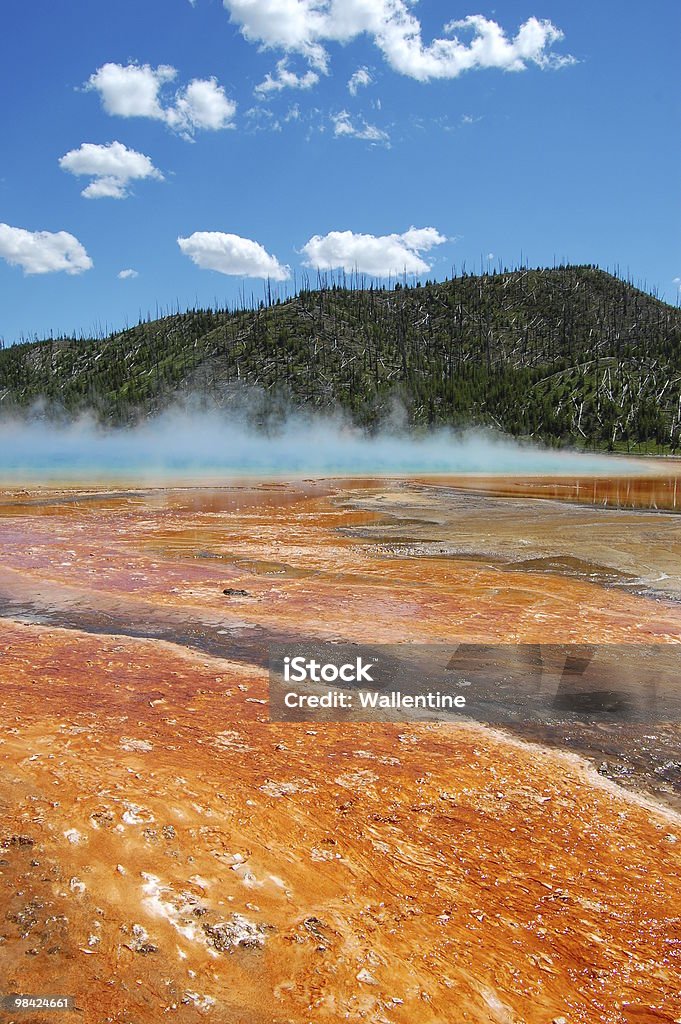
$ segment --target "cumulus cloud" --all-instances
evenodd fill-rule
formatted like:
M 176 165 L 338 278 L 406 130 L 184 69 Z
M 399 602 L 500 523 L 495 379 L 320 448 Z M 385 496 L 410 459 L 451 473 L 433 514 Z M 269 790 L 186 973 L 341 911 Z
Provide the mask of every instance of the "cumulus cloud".
M 153 68 L 149 65 L 106 63 L 90 76 L 85 88 L 99 93 L 104 110 L 111 115 L 123 117 L 143 117 L 161 121 L 189 139 L 197 129 L 218 130 L 232 127 L 237 104 L 228 97 L 215 78 L 193 80 L 186 86 L 177 90 L 169 97 L 165 97 L 169 84 L 177 78 L 177 70 L 168 64 Z
M 402 273 L 422 274 L 430 270 L 430 265 L 419 255 L 448 240 L 433 227 L 419 228 L 412 227 L 404 233 L 378 236 L 347 231 L 333 231 L 324 236 L 315 235 L 304 245 L 302 250 L 307 265 L 320 270 L 342 269 L 348 272 L 356 271 L 378 277 L 385 277 Z
M 177 74 L 176 69 L 168 65 L 160 65 L 155 69 L 148 65 L 130 64 L 126 66 L 110 62 L 103 65 L 90 76 L 85 88 L 99 92 L 104 110 L 111 115 L 125 117 L 143 117 L 164 120 L 165 114 L 159 99 L 159 93 L 164 85 L 174 80 Z
M 238 25 L 247 40 L 264 44 L 265 46 L 303 54 L 312 65 L 325 72 L 328 63 L 325 49 L 317 40 L 324 37 L 326 16 L 324 12 L 325 0 L 223 0 L 223 4 L 230 14 L 232 21 Z
M 20 266 L 26 274 L 41 274 L 62 271 L 72 275 L 81 273 L 91 268 L 93 264 L 85 249 L 76 237 L 65 231 L 56 232 L 40 231 L 34 232 L 0 223 L 0 257 L 11 265 Z
M 177 94 L 175 105 L 166 111 L 166 121 L 172 127 L 186 134 L 192 134 L 197 128 L 215 131 L 233 127 L 233 119 L 236 112 L 236 103 L 227 97 L 224 88 L 220 86 L 215 78 L 205 80 L 199 79 L 192 80 L 186 88 Z
M 92 177 L 93 181 L 80 193 L 87 198 L 125 198 L 129 195 L 128 186 L 131 181 L 150 178 L 162 180 L 163 176 L 148 156 L 128 148 L 117 140 L 107 145 L 86 143 L 64 155 L 59 161 L 60 168 L 74 175 Z
M 421 23 L 411 10 L 411 0 L 223 0 L 223 4 L 246 39 L 268 47 L 301 54 L 318 70 L 326 71 L 328 64 L 327 44 L 331 42 L 346 43 L 361 35 L 368 34 L 393 70 L 421 81 L 455 78 L 467 70 L 486 68 L 519 71 L 532 64 L 545 68 L 562 66 L 573 62 L 573 58 L 552 53 L 552 46 L 563 38 L 563 32 L 549 21 L 531 17 L 521 25 L 515 36 L 509 36 L 498 23 L 481 15 L 471 15 L 463 19 L 451 21 L 443 27 L 443 35 L 426 44 L 423 39 Z
M 348 111 L 344 110 L 331 116 L 331 120 L 334 126 L 334 135 L 338 137 L 352 137 L 371 142 L 389 144 L 389 137 L 388 133 L 374 125 L 362 120 L 359 124 L 353 121 Z
M 118 279 L 123 280 L 133 279 L 138 277 L 139 275 L 137 271 L 131 268 L 127 268 L 120 271 L 117 275 Z
M 348 81 L 348 90 L 352 96 L 356 96 L 359 89 L 367 86 L 372 83 L 373 79 L 367 67 L 363 66 L 355 71 Z
M 271 93 L 281 91 L 287 88 L 301 89 L 305 90 L 313 87 L 319 80 L 319 74 L 311 69 L 300 75 L 290 70 L 287 59 L 283 59 L 277 62 L 275 74 L 268 73 L 263 81 L 255 87 L 255 93 L 260 96 L 265 96 Z
M 234 234 L 213 231 L 211 232 L 195 232 L 187 238 L 178 237 L 177 242 L 182 252 L 190 258 L 197 266 L 227 275 L 268 279 L 282 281 L 290 277 L 290 267 L 280 264 L 276 257 L 270 255 L 260 243 Z

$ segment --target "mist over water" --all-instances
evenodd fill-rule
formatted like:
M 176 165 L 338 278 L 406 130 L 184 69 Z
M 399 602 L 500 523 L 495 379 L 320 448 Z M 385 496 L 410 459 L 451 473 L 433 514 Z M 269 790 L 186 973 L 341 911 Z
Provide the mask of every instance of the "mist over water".
M 67 423 L 53 421 L 40 416 L 0 421 L 0 478 L 11 481 L 74 480 L 193 481 L 251 475 L 280 475 L 284 476 L 458 473 L 505 474 L 605 474 L 639 471 L 642 464 L 601 454 L 583 454 L 545 449 L 481 431 L 455 432 L 446 428 L 420 433 L 388 428 L 370 436 L 336 416 L 290 414 L 277 429 L 264 432 L 248 425 L 243 417 L 229 417 L 219 412 L 195 412 L 174 408 L 131 428 L 104 428 L 88 415 Z

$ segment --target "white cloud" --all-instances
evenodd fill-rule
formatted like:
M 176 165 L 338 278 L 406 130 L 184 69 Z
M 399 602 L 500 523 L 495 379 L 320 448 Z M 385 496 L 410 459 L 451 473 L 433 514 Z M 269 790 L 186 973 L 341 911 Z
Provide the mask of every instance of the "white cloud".
M 354 123 L 348 111 L 344 110 L 330 117 L 334 127 L 334 135 L 340 137 L 352 137 L 371 142 L 389 144 L 389 134 L 383 130 L 362 120 L 360 124 Z
M 281 132 L 282 129 L 280 121 L 269 108 L 261 106 L 255 106 L 245 111 L 244 115 L 251 131 L 256 132 L 266 131 Z
M 443 36 L 424 44 L 421 25 L 411 10 L 412 0 L 223 0 L 223 4 L 247 40 L 292 53 L 300 53 L 318 70 L 327 71 L 328 54 L 325 44 L 332 42 L 346 43 L 363 34 L 369 35 L 390 66 L 400 73 L 421 81 L 455 78 L 466 70 L 493 67 L 509 71 L 519 71 L 531 64 L 544 68 L 557 67 L 573 62 L 573 58 L 552 54 L 551 47 L 563 38 L 563 33 L 549 21 L 532 17 L 522 24 L 515 36 L 510 37 L 498 23 L 481 15 L 473 15 L 444 25 Z
M 563 33 L 548 21 L 531 18 L 522 25 L 515 37 L 509 38 L 499 24 L 480 15 L 472 15 L 446 25 L 444 31 L 450 38 L 435 39 L 429 46 L 424 46 L 420 33 L 410 32 L 409 23 L 415 21 L 410 14 L 401 19 L 386 24 L 379 43 L 388 61 L 395 70 L 421 81 L 454 78 L 468 70 L 488 68 L 496 68 L 507 71 L 522 71 L 531 62 L 543 68 L 555 67 L 574 62 L 572 58 L 558 56 L 549 52 L 552 45 L 563 38 Z
M 419 229 L 412 227 L 404 233 L 381 236 L 343 231 L 333 231 L 324 236 L 315 236 L 306 243 L 302 250 L 307 265 L 320 270 L 342 269 L 348 272 L 357 271 L 378 277 L 384 277 L 404 273 L 422 274 L 430 270 L 430 266 L 419 255 L 448 240 L 433 227 Z
M 412 226 L 405 232 L 400 237 L 408 247 L 418 251 L 428 251 L 434 247 L 447 241 L 447 238 L 439 233 L 435 228 L 429 227 L 418 229 Z
M 165 84 L 174 80 L 177 74 L 176 69 L 168 65 L 161 65 L 155 69 L 148 65 L 131 64 L 124 66 L 114 63 L 106 63 L 91 75 L 86 85 L 86 89 L 98 91 L 105 111 L 111 115 L 125 117 L 143 117 L 165 120 L 165 114 L 159 99 L 159 92 Z
M 94 264 L 77 238 L 65 231 L 55 232 L 42 231 L 34 232 L 0 223 L 0 257 L 11 265 L 20 266 L 26 274 L 40 274 L 61 271 L 74 275 L 90 269 Z
M 117 278 L 121 280 L 125 280 L 137 278 L 139 275 L 137 271 L 131 268 L 127 268 L 122 270 L 117 274 Z
M 177 76 L 176 68 L 163 64 L 154 69 L 149 65 L 108 63 L 101 66 L 86 83 L 86 89 L 98 92 L 106 112 L 114 116 L 129 117 L 145 117 L 163 122 L 186 137 L 191 137 L 196 129 L 219 130 L 232 127 L 237 104 L 228 97 L 215 78 L 205 79 L 193 79 L 186 87 L 179 89 L 167 101 L 162 94 L 165 89 Z
M 214 232 L 195 232 L 187 238 L 178 237 L 177 242 L 182 252 L 189 257 L 199 267 L 228 275 L 277 280 L 287 280 L 290 276 L 290 268 L 281 264 L 275 257 L 270 255 L 260 243 L 234 234 Z
M 351 95 L 355 96 L 360 88 L 365 87 L 372 83 L 373 79 L 367 67 L 363 66 L 355 71 L 348 81 L 348 89 Z
M 270 93 L 282 91 L 287 88 L 304 89 L 312 88 L 319 80 L 319 74 L 311 69 L 300 76 L 288 68 L 288 59 L 284 58 L 277 63 L 274 75 L 268 73 L 263 81 L 256 86 L 254 91 L 257 95 L 264 96 Z
M 60 167 L 71 174 L 89 176 L 95 179 L 80 193 L 87 198 L 100 198 L 104 197 L 125 198 L 129 195 L 128 186 L 131 181 L 150 178 L 162 180 L 163 176 L 148 156 L 128 148 L 117 140 L 107 145 L 84 143 L 79 148 L 70 151 L 59 160 Z
M 233 119 L 236 112 L 236 103 L 227 97 L 223 87 L 218 84 L 215 78 L 205 80 L 197 79 L 191 81 L 186 89 L 177 94 L 175 106 L 166 110 L 166 120 L 169 125 L 185 134 L 191 135 L 196 129 L 217 130 L 233 127 Z
M 279 48 L 289 52 L 302 53 L 317 70 L 326 70 L 327 58 L 324 48 L 316 39 L 324 36 L 325 15 L 321 9 L 325 4 L 325 0 L 223 0 L 224 7 L 230 12 L 232 21 L 239 25 L 244 36 L 249 41 L 263 43 L 266 47 Z

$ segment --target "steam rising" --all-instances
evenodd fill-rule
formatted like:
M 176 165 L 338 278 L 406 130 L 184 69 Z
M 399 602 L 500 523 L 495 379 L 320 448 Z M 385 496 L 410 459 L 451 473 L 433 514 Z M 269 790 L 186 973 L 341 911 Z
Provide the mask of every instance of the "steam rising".
M 386 429 L 371 436 L 335 417 L 290 414 L 277 430 L 265 432 L 249 426 L 243 417 L 229 418 L 218 412 L 192 412 L 175 408 L 131 428 L 103 428 L 89 416 L 67 423 L 57 423 L 38 417 L 0 421 L 0 477 L 9 480 L 125 480 L 144 481 L 220 479 L 248 475 L 279 475 L 284 476 L 458 473 L 505 474 L 603 474 L 636 470 L 636 463 L 602 455 L 582 454 L 544 449 L 483 432 L 456 433 L 446 428 L 419 434 L 400 429 Z

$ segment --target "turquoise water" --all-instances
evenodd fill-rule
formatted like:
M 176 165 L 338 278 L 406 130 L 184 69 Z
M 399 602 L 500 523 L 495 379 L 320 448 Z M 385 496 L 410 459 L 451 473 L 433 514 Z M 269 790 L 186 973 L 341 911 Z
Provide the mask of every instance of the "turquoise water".
M 441 473 L 462 473 L 538 475 L 623 473 L 641 471 L 642 463 L 600 454 L 582 454 L 546 449 L 486 433 L 456 434 L 445 429 L 417 435 L 401 431 L 370 436 L 332 419 L 290 418 L 279 432 L 265 435 L 216 414 L 167 413 L 131 429 L 102 429 L 89 419 L 60 425 L 41 420 L 0 422 L 0 477 L 7 480 L 160 479 L 225 478 L 248 475 L 281 475 L 285 476 Z

